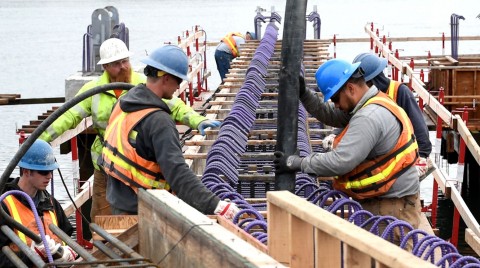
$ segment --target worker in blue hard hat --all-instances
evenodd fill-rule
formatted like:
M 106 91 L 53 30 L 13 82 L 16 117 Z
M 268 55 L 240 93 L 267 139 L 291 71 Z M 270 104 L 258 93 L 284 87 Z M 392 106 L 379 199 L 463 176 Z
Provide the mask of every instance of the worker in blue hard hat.
M 92 199 L 92 206 L 90 214 L 91 221 L 94 221 L 96 215 L 109 215 L 111 210 L 106 199 L 106 180 L 104 172 L 97 162 L 101 154 L 103 146 L 102 143 L 105 131 L 112 108 L 115 102 L 126 94 L 128 90 L 112 90 L 89 97 L 76 105 L 70 109 L 60 117 L 41 134 L 40 138 L 48 142 L 52 141 L 61 135 L 66 131 L 74 128 L 86 117 L 92 116 L 93 128 L 98 133 L 91 147 L 91 154 L 94 170 L 94 177 Z M 111 38 L 104 41 L 100 47 L 100 59 L 98 64 L 102 65 L 104 71 L 100 77 L 85 84 L 79 91 L 77 95 L 81 94 L 96 87 L 114 82 L 123 82 L 137 85 L 146 82 L 146 77 L 142 74 L 136 72 L 132 69 L 129 58 L 132 54 L 122 40 L 115 38 Z M 187 105 L 179 97 L 173 97 L 165 101 L 171 112 L 170 114 L 173 119 L 199 131 L 203 136 L 205 128 L 218 126 L 220 122 L 215 120 L 211 120 L 195 112 L 193 108 Z
M 28 199 L 30 197 L 42 222 L 44 233 L 45 231 L 48 246 L 51 254 L 56 258 L 55 261 L 69 262 L 74 260 L 78 255 L 68 246 L 63 245 L 63 241 L 48 228 L 49 224 L 53 223 L 70 236 L 73 232 L 73 228 L 66 216 L 60 204 L 54 197 L 50 195 L 46 189 L 52 179 L 54 170 L 59 167 L 56 161 L 52 148 L 47 142 L 40 140 L 36 140 L 21 159 L 18 165 L 20 168 L 20 177 L 15 179 L 10 179 L 5 188 L 5 192 L 13 190 L 24 192 L 28 197 L 20 195 L 16 195 L 12 194 L 3 199 L 2 206 L 4 210 L 16 221 L 39 235 L 40 232 Z M 47 261 L 47 254 L 43 243 L 37 244 L 29 237 L 15 230 L 20 239 L 43 259 Z M 31 266 L 32 264 L 28 257 L 2 232 L 0 232 L 0 247 L 9 246 L 23 262 Z M 3 251 L 0 254 L 0 267 L 17 267 L 7 257 Z M 5 225 L 6 223 L 4 219 L 0 217 L 0 225 Z
M 245 40 L 249 40 L 256 39 L 255 33 L 247 32 L 244 36 L 240 33 L 236 32 L 229 32 L 226 36 L 222 38 L 221 42 L 217 46 L 215 52 L 215 59 L 218 71 L 220 75 L 222 82 L 226 78 L 226 74 L 228 73 L 230 68 L 230 64 L 232 60 L 240 55 L 241 49 L 241 45 L 245 43 Z
M 321 65 L 315 75 L 319 91 L 323 94 L 323 98 L 315 93 L 306 89 L 304 79 L 300 78 L 300 99 L 308 112 L 324 124 L 344 129 L 336 136 L 332 151 L 324 153 L 315 153 L 303 158 L 296 155 L 286 155 L 282 152 L 275 152 L 275 165 L 277 173 L 298 171 L 323 177 L 335 177 L 333 184 L 334 188 L 346 193 L 375 215 L 390 215 L 409 222 L 415 229 L 419 226 L 420 218 L 419 180 L 414 165 L 418 157 L 418 147 L 413 132 L 413 127 L 405 112 L 385 94 L 373 86 L 367 86 L 359 63 L 353 64 L 340 59 L 332 59 Z
M 201 212 L 208 214 L 219 214 L 231 219 L 239 210 L 234 203 L 222 201 L 204 186 L 185 162 L 174 121 L 170 118 L 170 110 L 162 99 L 170 99 L 178 88 L 183 79 L 187 81 L 188 59 L 185 53 L 177 46 L 169 45 L 158 48 L 147 57 L 141 61 L 146 64 L 145 73 L 147 77 L 147 84 L 141 84 L 133 88 L 114 106 L 105 135 L 105 144 L 102 154 L 102 165 L 107 174 L 107 199 L 111 205 L 113 214 L 137 214 L 138 210 L 137 192 L 142 189 L 162 189 L 171 190 L 181 199 Z
M 247 31 L 245 35 L 246 36 L 246 40 L 253 40 L 257 39 L 256 34 L 255 32 L 251 32 Z
M 401 107 L 405 110 L 412 123 L 419 148 L 419 159 L 416 164 L 417 170 L 420 180 L 424 179 L 426 175 L 430 174 L 434 169 L 428 158 L 432 150 L 432 145 L 430 141 L 428 129 L 419 106 L 418 105 L 415 97 L 409 87 L 397 81 L 387 78 L 383 72 L 387 65 L 387 60 L 372 53 L 361 53 L 354 58 L 353 63 L 359 62 L 361 67 L 365 72 L 365 79 L 369 86 L 374 85 L 381 91 L 385 93 L 397 103 Z

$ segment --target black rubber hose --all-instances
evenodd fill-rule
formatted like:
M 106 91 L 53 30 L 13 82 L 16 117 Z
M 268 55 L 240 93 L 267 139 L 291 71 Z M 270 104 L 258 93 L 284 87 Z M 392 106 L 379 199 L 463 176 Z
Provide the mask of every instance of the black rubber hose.
M 282 64 L 279 75 L 278 103 L 277 142 L 277 150 L 284 152 L 287 156 L 295 153 L 297 149 L 298 114 L 299 100 L 299 78 L 303 56 L 303 45 L 306 33 L 306 10 L 307 0 L 287 0 L 286 4 L 281 56 L 282 60 Z M 275 190 L 287 190 L 294 193 L 295 185 L 295 173 L 275 174 Z
M 85 92 L 76 96 L 61 106 L 43 121 L 31 134 L 22 145 L 9 163 L 5 169 L 0 179 L 0 193 L 4 193 L 5 186 L 13 170 L 14 170 L 18 163 L 26 152 L 34 142 L 53 122 L 69 109 L 85 99 L 94 95 L 116 89 L 129 90 L 134 86 L 127 83 L 111 83 L 105 85 L 99 86 Z M 39 236 L 24 226 L 18 223 L 4 211 L 3 206 L 0 205 L 0 217 L 4 218 L 8 224 L 28 236 L 38 244 L 42 241 Z

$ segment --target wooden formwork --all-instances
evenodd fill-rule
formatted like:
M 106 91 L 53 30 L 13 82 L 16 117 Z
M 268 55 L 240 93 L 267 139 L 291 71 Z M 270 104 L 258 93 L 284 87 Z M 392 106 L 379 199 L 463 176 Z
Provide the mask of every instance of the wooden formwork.
M 480 130 L 480 110 L 475 109 L 480 101 L 480 56 L 478 57 L 461 57 L 457 60 L 450 57 L 430 59 L 430 76 L 429 89 L 435 91 L 442 87 L 445 91 L 445 100 L 444 105 L 450 112 L 463 107 L 474 108 L 469 113 L 468 126 L 470 130 Z
M 269 254 L 283 264 L 293 268 L 298 267 L 404 267 L 437 267 L 429 262 L 423 260 L 393 244 L 349 222 L 344 220 L 317 206 L 287 191 L 267 192 L 268 212 L 268 230 Z
M 265 253 L 266 247 L 260 244 L 251 236 L 239 229 L 235 233 L 228 229 L 223 227 L 217 221 L 202 214 L 165 190 L 148 190 L 139 192 L 139 210 L 138 219 L 139 253 L 149 259 L 160 267 L 284 267 L 283 265 Z M 236 235 L 241 232 L 243 237 Z

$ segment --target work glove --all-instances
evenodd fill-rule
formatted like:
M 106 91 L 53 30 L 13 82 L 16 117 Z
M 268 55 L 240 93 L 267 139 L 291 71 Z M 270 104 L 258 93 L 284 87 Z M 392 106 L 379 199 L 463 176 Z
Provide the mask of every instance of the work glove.
M 295 154 L 296 155 L 286 155 L 282 152 L 277 150 L 274 154 L 275 157 L 273 161 L 275 166 L 275 173 L 289 173 L 299 171 L 301 170 L 301 165 L 303 158 Z
M 197 127 L 200 132 L 201 135 L 205 136 L 205 132 L 204 132 L 206 128 L 210 127 L 214 128 L 219 126 L 221 125 L 221 121 L 211 120 L 208 119 L 203 121 Z
M 304 77 L 300 76 L 299 77 L 299 97 L 301 98 L 306 92 L 306 87 Z
M 333 146 L 334 140 L 336 136 L 335 134 L 331 134 L 329 135 L 323 139 L 322 144 L 322 145 L 325 150 L 325 151 L 329 151 L 333 149 Z
M 416 167 L 419 178 L 420 182 L 421 181 L 426 178 L 429 174 L 431 174 L 434 170 L 435 169 L 431 163 L 428 158 L 420 157 L 419 157 L 415 166 Z
M 60 246 L 59 252 L 61 252 L 61 256 L 58 258 L 53 259 L 56 261 L 63 262 L 73 262 L 78 256 L 78 255 L 71 247 L 67 246 L 62 246 L 61 248 Z
M 47 257 L 46 249 L 44 245 L 43 241 L 37 244 L 35 241 L 32 241 L 31 248 L 34 251 L 43 259 L 46 259 Z M 61 246 L 60 244 L 55 242 L 49 235 L 45 236 L 47 243 L 48 247 L 52 256 L 58 251 Z
M 232 220 L 235 216 L 237 214 L 241 211 L 240 210 L 236 205 L 235 203 L 221 200 L 217 205 L 216 209 L 214 210 L 214 214 L 222 216 L 229 220 Z

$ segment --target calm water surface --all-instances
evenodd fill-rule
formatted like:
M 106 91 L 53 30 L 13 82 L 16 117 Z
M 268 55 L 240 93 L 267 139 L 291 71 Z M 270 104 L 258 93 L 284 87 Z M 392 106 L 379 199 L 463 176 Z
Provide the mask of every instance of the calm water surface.
M 132 65 L 139 65 L 139 61 L 146 53 L 167 42 L 176 42 L 176 37 L 186 30 L 191 30 L 194 25 L 199 25 L 207 32 L 207 41 L 218 41 L 227 31 L 254 31 L 253 19 L 257 5 L 269 11 L 273 7 L 283 18 L 286 0 L 245 0 L 241 1 L 219 0 L 213 1 L 203 0 L 165 0 L 161 1 L 147 0 L 128 1 L 68 0 L 33 1 L 21 0 L 1 0 L 0 5 L 0 61 L 3 67 L 0 73 L 0 94 L 11 93 L 19 93 L 24 98 L 57 97 L 64 96 L 64 79 L 81 69 L 82 47 L 82 37 L 91 21 L 91 14 L 97 8 L 113 5 L 119 10 L 120 20 L 130 29 L 130 50 L 135 53 L 131 58 Z M 339 38 L 356 37 L 366 37 L 363 26 L 370 21 L 382 26 L 390 36 L 440 36 L 443 31 L 449 36 L 450 15 L 454 13 L 465 16 L 465 20 L 460 21 L 460 35 L 480 35 L 480 19 L 475 18 L 480 11 L 480 4 L 479 0 L 453 1 L 424 0 L 420 1 L 406 0 L 367 0 L 363 1 L 347 0 L 338 1 L 308 1 L 307 13 L 311 12 L 315 4 L 322 20 L 321 38 L 332 38 L 335 33 Z M 57 103 L 42 105 L 0 106 L 0 153 L 0 171 L 2 172 L 18 148 L 18 137 L 14 131 Z M 428 49 L 434 54 L 441 54 L 441 44 L 399 44 L 393 47 L 403 49 L 402 55 L 421 55 Z M 348 44 L 338 44 L 337 57 L 352 60 L 357 53 L 369 51 L 368 45 Z M 214 90 L 220 81 L 213 58 L 214 46 L 208 51 L 207 64 L 212 73 L 209 84 Z M 71 155 L 59 155 L 57 147 L 57 154 L 64 176 L 71 182 Z M 470 41 L 460 45 L 459 53 L 479 53 L 480 43 Z M 57 198 L 64 199 L 65 192 L 56 187 Z M 310 39 L 313 35 L 311 24 L 307 24 L 307 34 Z M 382 6 L 396 12 L 381 11 Z M 13 175 L 18 176 L 17 169 Z M 447 43 L 447 54 L 450 47 Z M 430 194 L 427 188 L 425 195 Z M 57 179 L 54 184 L 60 183 Z

